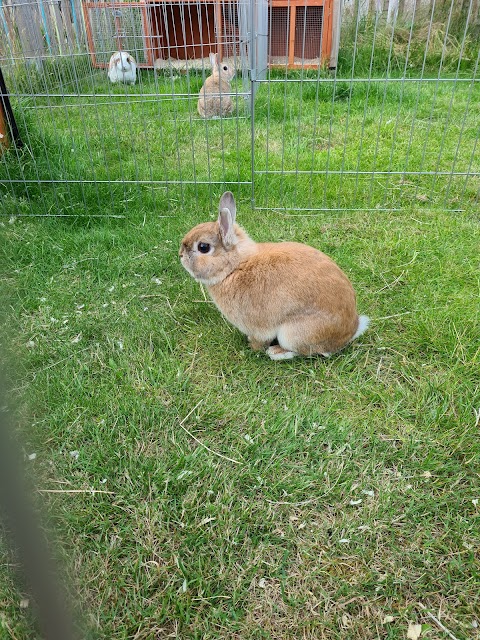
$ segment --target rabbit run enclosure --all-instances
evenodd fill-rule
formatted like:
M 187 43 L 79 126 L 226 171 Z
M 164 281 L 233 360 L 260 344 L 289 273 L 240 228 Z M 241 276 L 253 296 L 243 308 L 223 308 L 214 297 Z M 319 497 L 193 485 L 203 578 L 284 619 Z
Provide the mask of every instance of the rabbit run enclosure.
M 171 202 L 191 203 L 206 194 L 212 203 L 223 189 L 233 190 L 257 208 L 297 212 L 366 209 L 400 210 L 414 205 L 460 211 L 478 203 L 480 170 L 478 149 L 480 106 L 478 71 L 480 48 L 479 0 L 168 0 L 106 1 L 89 0 L 2 0 L 0 4 L 0 195 L 5 215 L 125 215 L 133 205 L 148 212 L 165 212 Z M 217 102 L 207 114 L 198 109 L 201 90 Z

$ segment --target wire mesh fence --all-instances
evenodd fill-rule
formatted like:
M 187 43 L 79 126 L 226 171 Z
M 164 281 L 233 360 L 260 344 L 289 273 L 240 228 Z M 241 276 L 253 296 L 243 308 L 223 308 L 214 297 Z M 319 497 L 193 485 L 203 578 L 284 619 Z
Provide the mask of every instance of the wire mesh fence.
M 258 160 L 255 167 L 258 207 L 279 207 L 294 210 L 339 209 L 350 208 L 395 210 L 417 204 L 457 209 L 478 197 L 478 74 L 479 53 L 478 3 L 451 1 L 447 3 L 423 2 L 403 3 L 403 13 L 379 3 L 369 12 L 370 4 L 357 3 L 350 20 L 343 18 L 338 59 L 333 72 L 325 72 L 320 65 L 313 71 L 309 60 L 312 47 L 307 30 L 305 8 L 290 4 L 290 21 L 300 18 L 302 29 L 290 28 L 295 37 L 290 54 L 290 65 L 286 63 L 280 72 L 271 67 L 267 78 L 263 81 L 268 96 L 265 106 L 269 111 L 264 138 L 258 144 Z M 276 100 L 277 83 L 283 91 L 281 102 Z M 288 70 L 292 63 L 297 65 L 301 67 L 295 75 Z M 322 30 L 319 37 L 322 50 L 326 31 Z M 339 17 L 333 17 L 334 30 Z
M 250 199 L 258 209 L 283 209 L 298 214 L 325 210 L 382 209 L 399 210 L 413 205 L 461 210 L 479 200 L 479 145 L 480 90 L 477 78 L 480 52 L 479 0 L 246 0 L 100 2 L 87 0 L 0 0 L 0 66 L 5 82 L 0 86 L 0 194 L 3 213 L 28 215 L 123 215 L 132 207 L 163 214 L 173 201 L 191 204 L 229 188 Z M 220 75 L 227 83 L 216 83 L 217 113 L 199 113 L 199 91 L 212 73 L 211 55 L 218 55 Z M 120 68 L 114 83 L 108 66 L 114 52 L 128 52 L 136 64 L 134 84 Z M 222 68 L 235 70 L 235 77 L 222 76 Z

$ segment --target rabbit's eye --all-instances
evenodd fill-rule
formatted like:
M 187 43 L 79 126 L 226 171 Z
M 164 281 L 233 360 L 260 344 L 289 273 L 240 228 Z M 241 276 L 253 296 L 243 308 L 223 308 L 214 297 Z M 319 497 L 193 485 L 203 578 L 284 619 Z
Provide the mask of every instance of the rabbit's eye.
M 227 66 L 223 66 L 223 70 L 226 71 L 228 70 L 228 67 Z
M 205 254 L 209 252 L 211 247 L 209 243 L 200 242 L 198 245 L 198 251 L 203 254 Z

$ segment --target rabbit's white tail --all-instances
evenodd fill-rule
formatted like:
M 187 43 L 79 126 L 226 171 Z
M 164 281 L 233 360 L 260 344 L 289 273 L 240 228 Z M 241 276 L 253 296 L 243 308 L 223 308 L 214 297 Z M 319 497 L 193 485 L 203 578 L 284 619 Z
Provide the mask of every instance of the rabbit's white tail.
M 357 338 L 365 332 L 368 327 L 370 323 L 370 318 L 364 315 L 360 315 L 362 316 L 359 316 L 359 321 L 357 330 L 353 337 L 350 339 L 353 340 Z

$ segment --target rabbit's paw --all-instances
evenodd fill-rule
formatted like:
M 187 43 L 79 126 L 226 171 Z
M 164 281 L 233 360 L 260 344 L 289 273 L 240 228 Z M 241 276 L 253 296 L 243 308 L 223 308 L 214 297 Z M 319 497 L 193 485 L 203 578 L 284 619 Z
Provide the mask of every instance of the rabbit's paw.
M 283 360 L 290 359 L 298 355 L 297 353 L 284 349 L 279 345 L 273 345 L 268 348 L 266 352 L 269 357 L 273 360 Z

